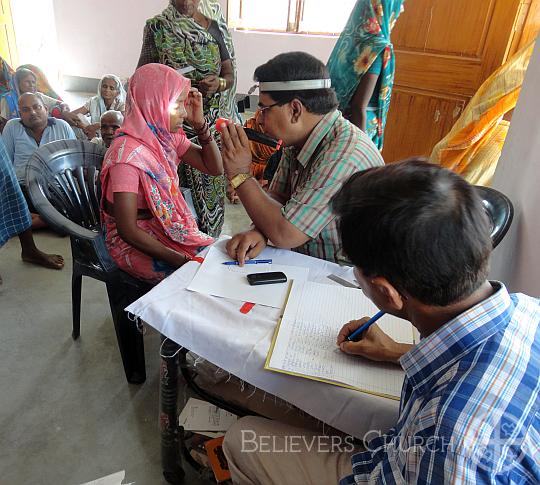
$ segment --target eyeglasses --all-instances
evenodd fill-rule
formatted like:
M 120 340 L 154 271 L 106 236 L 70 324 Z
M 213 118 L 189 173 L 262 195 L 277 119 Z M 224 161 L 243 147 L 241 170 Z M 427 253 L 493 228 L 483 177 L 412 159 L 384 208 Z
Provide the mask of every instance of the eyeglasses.
M 276 106 L 281 105 L 281 103 L 279 102 L 277 102 L 273 104 L 268 106 L 261 105 L 259 104 L 257 108 L 257 110 L 260 115 L 264 115 L 266 111 Z
M 41 111 L 44 109 L 45 109 L 43 105 L 39 104 L 36 104 L 30 107 L 24 107 L 20 108 L 20 112 L 25 114 L 29 113 L 33 111 L 37 111 L 35 112 Z

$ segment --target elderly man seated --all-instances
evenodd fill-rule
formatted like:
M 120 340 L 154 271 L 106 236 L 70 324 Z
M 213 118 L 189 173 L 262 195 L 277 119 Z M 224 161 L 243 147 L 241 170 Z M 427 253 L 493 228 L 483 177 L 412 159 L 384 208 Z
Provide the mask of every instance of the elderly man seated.
M 14 166 L 18 181 L 32 212 L 32 207 L 26 192 L 25 171 L 29 160 L 37 148 L 49 142 L 66 139 L 76 139 L 75 134 L 67 122 L 57 119 L 48 116 L 48 110 L 40 94 L 24 93 L 19 97 L 19 109 L 21 118 L 15 118 L 7 122 L 2 135 L 8 156 Z M 33 214 L 33 228 L 43 227 L 45 223 L 38 217 Z
M 100 119 L 100 127 L 101 137 L 96 137 L 91 140 L 91 142 L 97 144 L 102 147 L 107 149 L 110 147 L 116 131 L 120 128 L 124 120 L 124 117 L 120 111 L 111 110 L 104 112 Z

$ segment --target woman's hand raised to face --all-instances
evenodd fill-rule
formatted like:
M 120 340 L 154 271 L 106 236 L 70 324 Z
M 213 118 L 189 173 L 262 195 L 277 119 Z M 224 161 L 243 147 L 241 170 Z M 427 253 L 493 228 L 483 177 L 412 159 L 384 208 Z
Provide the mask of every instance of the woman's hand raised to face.
M 198 129 L 204 125 L 205 121 L 203 110 L 203 101 L 202 94 L 195 88 L 191 88 L 185 103 L 186 115 L 186 120 L 193 128 Z

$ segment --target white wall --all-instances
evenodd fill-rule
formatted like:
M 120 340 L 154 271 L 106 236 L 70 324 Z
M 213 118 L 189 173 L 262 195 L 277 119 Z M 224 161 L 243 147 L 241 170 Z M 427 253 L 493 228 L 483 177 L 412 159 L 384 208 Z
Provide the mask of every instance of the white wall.
M 99 78 L 106 73 L 114 73 L 122 77 L 129 77 L 135 68 L 139 57 L 145 20 L 160 12 L 168 4 L 167 0 L 53 0 L 59 50 L 61 74 L 93 78 Z M 235 31 L 233 35 L 239 69 L 238 91 L 245 93 L 252 84 L 253 71 L 259 65 L 281 52 L 296 50 L 303 50 L 311 53 L 325 62 L 337 39 L 336 37 L 313 36 Z M 14 3 L 33 0 L 18 0 Z
M 52 84 L 57 88 L 59 62 L 58 55 L 58 48 L 53 7 L 53 0 L 17 0 L 11 2 L 14 27 L 16 34 L 16 41 L 19 59 L 19 64 L 35 64 L 43 70 Z
M 515 212 L 514 220 L 510 230 L 501 244 L 496 249 L 493 256 L 491 276 L 505 282 L 511 291 L 519 291 L 535 296 L 540 296 L 540 226 L 539 222 L 540 194 L 539 186 L 540 180 L 540 119 L 538 115 L 540 76 L 540 45 L 538 42 L 531 58 L 526 77 L 516 109 L 513 115 L 511 126 L 494 178 L 493 186 L 507 195 L 514 204 Z
M 337 40 L 337 37 L 321 36 L 312 36 L 296 34 L 285 34 L 241 31 L 233 31 L 232 35 L 235 47 L 238 66 L 238 92 L 245 93 L 253 84 L 253 73 L 256 68 L 279 53 L 293 51 L 305 51 L 326 62 Z
M 167 4 L 167 0 L 53 0 L 60 57 L 60 67 L 63 75 L 98 78 L 107 73 L 114 73 L 122 77 L 128 77 L 133 73 L 139 57 L 145 20 L 160 12 Z

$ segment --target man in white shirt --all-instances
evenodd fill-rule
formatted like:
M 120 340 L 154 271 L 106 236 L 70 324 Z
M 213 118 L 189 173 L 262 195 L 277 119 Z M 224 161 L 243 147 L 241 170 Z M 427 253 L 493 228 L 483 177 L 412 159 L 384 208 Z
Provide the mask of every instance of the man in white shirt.
M 19 97 L 19 110 L 22 118 L 14 118 L 7 123 L 2 134 L 3 139 L 9 159 L 13 163 L 18 181 L 29 205 L 31 212 L 33 212 L 29 199 L 26 194 L 26 186 L 25 175 L 26 167 L 30 158 L 39 147 L 49 142 L 66 139 L 76 139 L 75 134 L 66 121 L 48 117 L 48 110 L 39 94 L 25 93 Z M 33 216 L 33 228 L 43 227 L 44 223 L 37 216 Z

